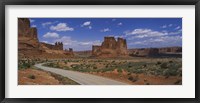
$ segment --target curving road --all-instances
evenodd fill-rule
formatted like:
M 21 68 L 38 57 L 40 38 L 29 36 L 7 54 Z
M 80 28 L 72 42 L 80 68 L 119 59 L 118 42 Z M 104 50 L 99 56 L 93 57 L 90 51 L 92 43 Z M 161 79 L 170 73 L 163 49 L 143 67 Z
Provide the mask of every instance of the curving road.
M 61 75 L 65 77 L 67 77 L 82 85 L 126 85 L 126 84 L 121 82 L 106 78 L 90 74 L 87 74 L 79 72 L 67 70 L 60 69 L 49 67 L 42 66 L 42 64 L 45 64 L 44 63 L 38 64 L 37 64 L 34 66 L 43 70 L 47 71 Z

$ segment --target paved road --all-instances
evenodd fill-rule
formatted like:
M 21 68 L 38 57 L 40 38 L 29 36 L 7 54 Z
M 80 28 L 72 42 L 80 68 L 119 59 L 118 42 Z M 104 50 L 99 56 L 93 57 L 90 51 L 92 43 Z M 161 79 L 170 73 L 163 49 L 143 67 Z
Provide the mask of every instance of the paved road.
M 79 72 L 67 70 L 60 69 L 49 67 L 42 66 L 43 63 L 39 64 L 37 64 L 34 66 L 43 70 L 55 73 L 61 75 L 65 77 L 67 77 L 82 85 L 125 85 L 125 83 L 124 83 L 110 79 L 94 75 L 90 74 L 87 74 Z

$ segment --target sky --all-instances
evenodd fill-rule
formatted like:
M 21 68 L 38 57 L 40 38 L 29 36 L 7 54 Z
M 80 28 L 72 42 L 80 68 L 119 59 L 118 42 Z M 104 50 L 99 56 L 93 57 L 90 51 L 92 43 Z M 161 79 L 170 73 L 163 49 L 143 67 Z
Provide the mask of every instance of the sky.
M 30 18 L 31 27 L 36 27 L 37 29 L 39 41 L 51 44 L 53 44 L 56 42 L 63 42 L 65 50 L 72 47 L 74 51 L 78 51 L 91 50 L 93 45 L 101 45 L 105 36 L 121 37 L 127 40 L 128 49 L 135 48 L 144 48 L 165 47 L 178 46 L 182 46 L 182 18 Z

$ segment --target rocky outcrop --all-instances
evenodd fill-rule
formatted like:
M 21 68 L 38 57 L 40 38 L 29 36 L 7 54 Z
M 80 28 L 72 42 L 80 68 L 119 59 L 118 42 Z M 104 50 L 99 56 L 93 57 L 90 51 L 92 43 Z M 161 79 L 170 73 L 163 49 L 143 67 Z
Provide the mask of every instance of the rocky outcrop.
M 30 20 L 27 18 L 19 18 L 18 21 L 18 49 L 19 57 L 22 58 L 26 57 L 31 58 L 59 58 L 72 57 L 73 52 L 72 48 L 70 51 L 64 51 L 63 48 L 63 43 L 61 42 L 56 42 L 55 45 L 44 43 L 40 43 L 38 39 L 37 28 L 33 27 L 30 27 Z M 55 55 L 52 55 L 53 54 Z
M 182 48 L 180 47 L 166 47 L 164 48 L 159 48 L 159 53 L 175 53 L 182 52 Z
M 69 50 L 65 49 L 65 53 L 63 54 L 74 56 L 74 53 L 72 48 L 69 48 Z
M 55 50 L 63 50 L 63 43 L 61 42 L 56 42 L 55 45 L 50 44 L 41 42 L 41 46 L 42 45 L 48 48 L 48 49 Z
M 102 42 L 101 46 L 95 45 L 92 46 L 92 56 L 99 57 L 113 57 L 126 56 L 128 55 L 127 48 L 126 40 L 122 38 L 118 38 L 117 41 L 116 41 L 114 37 L 104 37 L 104 41 Z
M 34 27 L 30 27 L 30 22 L 28 18 L 19 18 L 18 21 L 18 37 L 26 37 L 38 40 L 37 35 L 37 29 Z
M 129 55 L 134 56 L 144 57 L 147 56 L 155 56 L 159 54 L 159 49 L 157 48 L 142 48 L 140 49 L 135 49 L 129 50 Z
M 161 56 L 170 57 L 168 56 L 172 57 L 174 56 L 175 57 L 181 57 L 182 51 L 182 47 L 165 47 L 163 48 L 143 48 L 133 49 L 129 49 L 129 55 L 132 56 L 147 57 L 156 57 L 154 56 L 163 57 Z
M 42 53 L 42 50 L 41 50 L 37 36 L 37 29 L 35 28 L 30 27 L 30 23 L 29 19 L 25 18 L 19 18 L 18 21 L 18 46 L 19 56 L 23 55 L 26 56 L 33 54 L 37 54 L 38 55 Z

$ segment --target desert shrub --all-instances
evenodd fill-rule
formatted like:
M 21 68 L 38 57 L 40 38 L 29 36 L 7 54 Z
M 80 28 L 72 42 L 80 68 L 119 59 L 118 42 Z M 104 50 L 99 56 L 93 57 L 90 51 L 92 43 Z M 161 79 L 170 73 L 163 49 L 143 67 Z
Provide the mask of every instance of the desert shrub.
M 93 69 L 97 69 L 96 65 L 95 67 L 94 65 Z
M 35 75 L 32 74 L 28 76 L 28 78 L 33 79 L 37 78 L 35 76 Z
M 179 74 L 177 71 L 177 69 L 167 69 L 163 71 L 163 75 L 166 76 L 175 76 Z
M 161 63 L 159 60 L 156 64 L 156 65 L 160 65 Z
M 142 67 L 144 68 L 148 66 L 146 65 L 145 63 Z
M 105 68 L 101 69 L 101 72 L 112 71 L 115 69 L 113 68 Z
M 127 75 L 131 75 L 130 71 Z
M 140 74 L 144 72 L 145 71 L 141 68 L 136 68 L 132 70 L 133 73 Z
M 67 70 L 71 70 L 70 69 L 68 66 L 64 66 L 63 69 Z
M 69 62 L 65 61 L 63 62 L 66 64 Z
M 129 76 L 128 79 L 129 80 L 133 82 L 136 82 L 139 78 L 136 76 Z
M 56 68 L 61 68 L 58 62 L 56 63 L 47 63 L 43 65 L 46 66 Z
M 128 68 L 131 68 L 133 66 L 129 65 L 128 64 Z
M 31 67 L 31 63 L 23 63 L 19 65 L 19 69 L 26 69 Z
M 116 70 L 120 73 L 122 73 L 122 69 L 120 68 L 119 68 Z
M 163 63 L 159 66 L 164 69 L 168 68 L 168 67 L 167 63 Z

